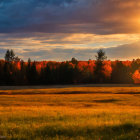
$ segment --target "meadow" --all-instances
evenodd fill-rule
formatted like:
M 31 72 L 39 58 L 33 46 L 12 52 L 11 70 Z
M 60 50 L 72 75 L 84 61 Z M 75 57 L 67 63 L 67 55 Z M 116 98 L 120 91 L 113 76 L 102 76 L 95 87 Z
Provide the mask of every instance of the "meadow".
M 8 140 L 140 140 L 140 87 L 62 87 L 58 88 L 52 87 L 54 88 L 42 89 L 26 89 L 4 90 L 0 90 L 0 136 L 6 136 Z

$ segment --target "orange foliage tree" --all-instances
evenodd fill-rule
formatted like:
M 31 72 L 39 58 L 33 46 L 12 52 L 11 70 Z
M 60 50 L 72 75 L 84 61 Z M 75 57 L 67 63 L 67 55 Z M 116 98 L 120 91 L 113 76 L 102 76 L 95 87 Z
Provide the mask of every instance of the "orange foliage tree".
M 140 69 L 138 70 L 136 70 L 133 75 L 132 77 L 134 81 L 135 84 L 140 84 Z

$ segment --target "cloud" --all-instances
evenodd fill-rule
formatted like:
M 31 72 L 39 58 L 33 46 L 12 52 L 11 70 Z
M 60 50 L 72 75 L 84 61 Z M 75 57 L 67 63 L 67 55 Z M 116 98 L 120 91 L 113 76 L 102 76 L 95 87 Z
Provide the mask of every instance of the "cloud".
M 6 51 L 6 49 L 1 49 L 0 47 L 0 58 L 2 58 L 3 57 L 4 59 L 4 54 Z
M 115 47 L 111 48 L 107 48 L 106 51 L 110 58 L 121 59 L 132 59 L 136 58 L 135 59 L 139 57 L 140 55 L 139 56 L 140 52 L 140 42 L 135 42 L 137 43 L 127 44 L 122 45 Z
M 17 33 L 15 34 L 4 34 L 0 34 L 0 49 L 6 50 L 7 49 L 13 49 L 19 57 L 20 57 L 25 60 L 27 60 L 29 56 L 33 59 L 38 60 L 52 59 L 53 60 L 68 60 L 72 58 L 70 57 L 76 57 L 81 60 L 88 60 L 89 58 L 94 59 L 95 53 L 99 48 L 104 48 L 106 51 L 109 59 L 129 59 L 136 58 L 139 56 L 140 52 L 140 46 L 139 48 L 140 40 L 139 35 L 133 34 L 121 34 L 107 35 L 85 34 L 54 34 L 47 33 L 43 34 L 23 34 Z M 4 58 L 4 51 L 1 52 L 0 58 Z
M 21 0 L 0 0 L 0 33 L 14 33 L 18 32 L 29 33 L 33 32 L 56 33 L 85 33 L 104 34 L 127 33 L 140 33 L 140 21 L 139 17 L 140 13 L 140 0 L 124 0 L 126 1 L 118 0 L 78 0 Z
M 29 49 L 24 49 L 23 52 L 18 52 L 17 54 L 22 57 L 24 56 L 25 60 L 26 60 L 30 57 L 33 61 L 36 57 L 36 60 L 51 60 L 60 61 L 71 60 L 72 57 L 74 57 L 78 59 L 78 60 L 82 60 L 95 59 L 95 56 L 98 50 L 96 47 L 96 49 L 92 48 L 91 49 L 89 48 L 78 49 L 74 48 L 69 49 L 65 48 L 55 48 L 51 49 L 33 49 L 35 50 Z M 108 59 L 115 60 L 128 60 L 137 59 L 140 53 L 140 48 L 139 46 L 140 42 L 135 42 L 137 43 L 121 45 L 116 47 L 109 48 L 105 48 L 106 55 L 108 56 Z
M 94 58 L 94 55 L 99 48 L 104 48 L 106 51 L 110 59 L 129 59 L 138 57 L 140 52 L 139 47 L 139 43 L 135 43 L 140 41 L 139 34 L 140 36 L 140 1 L 138 0 L 72 0 L 0 0 L 0 58 L 3 58 L 5 49 L 14 49 L 19 56 L 26 60 L 30 55 L 33 59 L 40 60 L 45 59 L 62 60 L 69 59 L 72 57 L 76 57 L 82 60 L 86 60 L 90 58 Z
M 95 59 L 95 54 L 96 56 L 97 50 L 100 48 L 80 48 L 82 49 L 74 48 L 54 47 L 53 49 L 51 46 L 51 49 L 47 48 L 38 48 L 40 49 L 36 48 L 32 49 L 28 48 L 24 49 L 24 48 L 20 50 L 21 49 L 16 49 L 14 50 L 16 54 L 17 55 L 21 58 L 25 60 L 26 60 L 30 57 L 33 60 L 47 60 L 60 61 L 71 60 L 72 57 L 74 57 L 78 59 L 78 60 L 82 60 Z M 107 56 L 108 56 L 108 59 L 115 60 L 117 59 L 122 60 L 128 60 L 137 59 L 140 53 L 140 48 L 139 46 L 140 42 L 136 42 L 136 43 L 120 45 L 116 47 L 108 48 L 104 48 L 105 51 Z M 4 53 L 5 53 L 7 49 L 3 48 L 1 48 L 0 51 L 0 57 L 3 58 L 4 58 Z
M 139 41 L 140 40 L 139 35 L 135 34 L 123 34 L 105 35 L 87 34 L 79 34 L 60 33 L 62 34 L 54 33 L 49 33 L 25 34 L 15 33 L 17 34 L 12 33 L 14 34 L 0 34 L 0 46 L 3 47 L 8 47 L 8 46 L 13 48 L 17 46 L 21 46 L 21 49 L 28 47 L 31 47 L 38 46 L 38 50 L 39 49 L 41 45 L 42 47 L 49 46 L 58 46 L 67 47 L 67 45 L 70 49 L 74 44 L 75 47 L 76 45 L 78 49 L 82 44 L 85 47 L 100 47 L 101 45 L 105 47 L 113 47 L 122 44 L 126 44 L 126 43 L 130 44 L 130 43 Z

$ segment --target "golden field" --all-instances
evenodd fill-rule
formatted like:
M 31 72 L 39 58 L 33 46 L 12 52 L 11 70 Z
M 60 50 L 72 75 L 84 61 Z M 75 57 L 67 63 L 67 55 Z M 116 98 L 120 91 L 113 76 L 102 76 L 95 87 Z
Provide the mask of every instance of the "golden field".
M 0 136 L 5 136 L 9 139 L 14 140 L 68 140 L 132 140 L 140 140 L 140 87 L 64 87 L 58 88 L 52 87 L 54 88 L 42 89 L 30 89 L 0 90 Z

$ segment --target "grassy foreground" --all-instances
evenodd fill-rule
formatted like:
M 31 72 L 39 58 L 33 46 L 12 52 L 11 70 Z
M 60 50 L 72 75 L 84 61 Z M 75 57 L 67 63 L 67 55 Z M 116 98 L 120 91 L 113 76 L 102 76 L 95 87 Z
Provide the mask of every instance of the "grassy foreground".
M 66 140 L 119 140 L 140 140 L 140 87 L 73 87 L 69 88 L 35 89 L 13 90 L 0 90 L 0 136 L 5 136 L 9 139 L 14 140 Z

